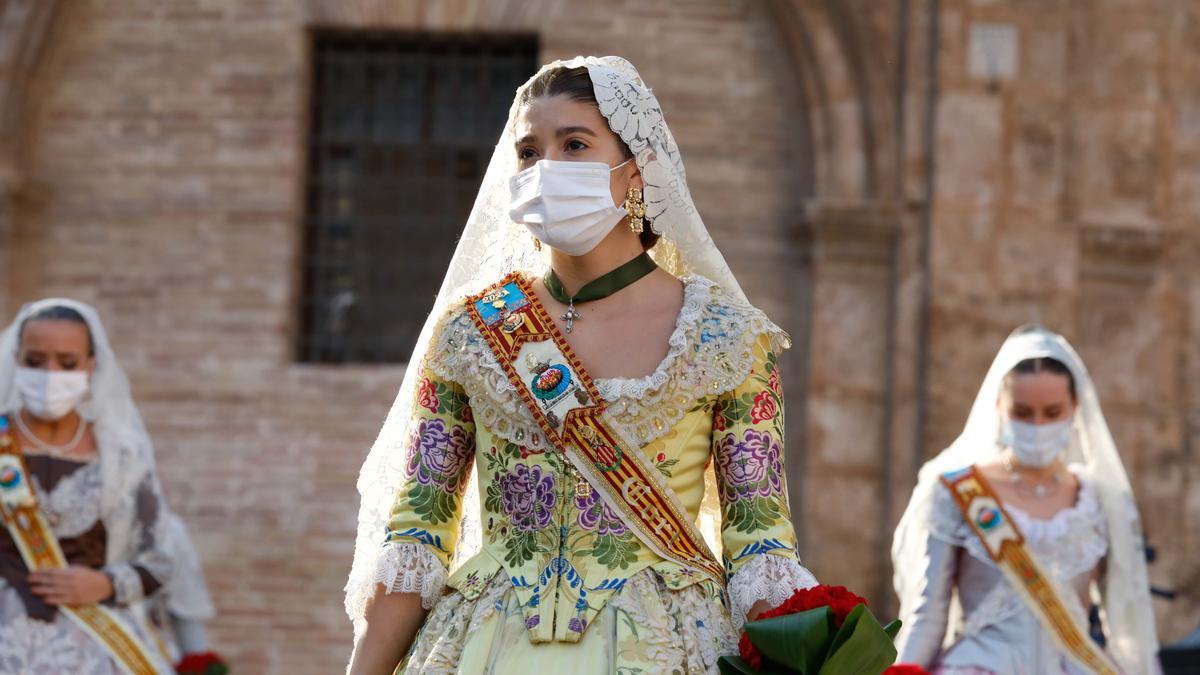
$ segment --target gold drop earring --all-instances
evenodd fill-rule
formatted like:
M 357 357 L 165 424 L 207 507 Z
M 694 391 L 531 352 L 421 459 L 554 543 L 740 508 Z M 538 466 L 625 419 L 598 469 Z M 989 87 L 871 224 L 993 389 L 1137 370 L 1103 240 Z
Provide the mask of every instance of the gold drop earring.
M 634 233 L 641 234 L 644 229 L 645 207 L 642 190 L 636 187 L 630 186 L 627 193 L 627 198 L 625 202 L 625 208 L 629 217 L 630 228 Z

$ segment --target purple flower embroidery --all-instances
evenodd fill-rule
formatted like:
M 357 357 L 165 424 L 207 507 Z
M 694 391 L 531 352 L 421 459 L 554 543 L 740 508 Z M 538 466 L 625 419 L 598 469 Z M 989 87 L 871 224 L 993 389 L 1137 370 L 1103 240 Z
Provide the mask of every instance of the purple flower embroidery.
M 769 431 L 746 429 L 740 442 L 734 434 L 728 434 L 717 443 L 716 451 L 719 471 L 724 489 L 727 499 L 749 498 L 757 494 L 769 497 L 782 492 L 782 448 Z
M 445 422 L 439 418 L 420 421 L 410 435 L 409 446 L 409 460 L 406 468 L 409 476 L 414 477 L 422 485 L 433 483 L 443 487 L 454 486 L 470 458 L 474 443 L 473 435 L 460 426 L 454 425 L 447 431 Z
M 587 620 L 576 617 L 570 619 L 568 623 L 568 629 L 571 631 L 582 634 L 587 624 Z
M 539 625 L 540 621 L 540 617 L 536 615 L 527 618 L 525 623 L 526 629 L 532 629 Z
M 522 531 L 540 530 L 548 526 L 556 500 L 553 475 L 543 473 L 542 467 L 535 465 L 531 467 L 527 465 L 518 463 L 514 468 L 513 472 L 503 476 L 498 481 L 501 494 L 502 508 L 509 517 L 515 529 Z
M 601 500 L 596 491 L 592 490 L 587 496 L 576 495 L 575 504 L 579 512 L 578 521 L 581 528 L 588 531 L 597 530 L 599 535 L 609 535 L 620 536 L 626 533 L 626 527 L 617 514 L 606 504 Z

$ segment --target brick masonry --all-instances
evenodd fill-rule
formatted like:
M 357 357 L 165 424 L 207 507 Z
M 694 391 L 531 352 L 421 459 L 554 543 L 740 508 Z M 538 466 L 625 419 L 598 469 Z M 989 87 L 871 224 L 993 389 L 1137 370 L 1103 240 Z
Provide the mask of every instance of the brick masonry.
M 1200 377 L 1200 274 L 1195 270 L 1200 212 L 1200 11 L 1186 1 L 1054 3 L 1047 9 L 1012 0 L 942 0 L 929 276 L 922 273 L 919 251 L 924 192 L 927 2 L 914 2 L 904 17 L 897 3 L 782 0 L 534 1 L 82 0 L 60 4 L 35 51 L 28 33 L 0 32 L 0 125 L 20 141 L 0 144 L 1 308 L 10 313 L 25 299 L 65 293 L 99 305 L 156 442 L 167 493 L 196 536 L 219 609 L 213 640 L 243 673 L 330 673 L 343 666 L 350 640 L 339 593 L 349 562 L 357 498 L 353 478 L 402 377 L 402 367 L 335 367 L 294 364 L 307 97 L 307 29 L 314 26 L 538 32 L 545 60 L 582 53 L 618 53 L 630 58 L 657 92 L 685 156 L 697 204 L 750 296 L 792 332 L 798 347 L 788 356 L 792 500 L 807 559 L 821 579 L 862 588 L 878 606 L 890 607 L 887 539 L 911 488 L 913 464 L 954 438 L 995 349 L 1010 329 L 1031 319 L 1047 322 L 1077 342 L 1094 374 L 1160 558 L 1152 579 L 1183 594 L 1172 606 L 1156 600 L 1163 638 L 1178 638 L 1200 620 L 1198 548 Z M 994 80 L 969 68 L 973 25 L 1012 26 L 1015 69 Z M 931 283 L 925 385 L 918 370 L 922 285 Z M 0 0 L 0 27 L 19 22 L 28 3 Z M 25 35 L 11 58 L 3 35 Z

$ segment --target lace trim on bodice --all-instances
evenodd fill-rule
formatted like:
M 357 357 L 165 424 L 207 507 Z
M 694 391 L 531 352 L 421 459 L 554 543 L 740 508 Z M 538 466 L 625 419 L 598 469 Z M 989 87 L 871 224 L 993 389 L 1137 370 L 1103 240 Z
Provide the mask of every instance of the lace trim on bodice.
M 1077 577 L 1094 569 L 1107 552 L 1108 542 L 1106 518 L 1099 502 L 1094 484 L 1085 477 L 1079 476 L 1080 488 L 1076 504 L 1059 512 L 1049 519 L 1034 518 L 1014 506 L 1005 505 L 1005 510 L 1009 513 L 1024 536 L 1028 547 L 1047 573 L 1064 583 L 1069 584 Z M 931 531 L 939 538 L 966 549 L 974 558 L 989 565 L 994 566 L 986 550 L 962 517 L 961 512 L 948 490 L 939 485 L 936 489 L 931 517 Z
M 1107 523 L 1093 484 L 1089 481 L 1080 478 L 1080 490 L 1076 504 L 1059 512 L 1049 519 L 1033 518 L 1017 507 L 1005 507 L 1026 539 L 1027 544 L 1048 573 L 1065 583 L 1070 583 L 1080 576 L 1091 572 L 1106 555 L 1108 550 Z
M 776 349 L 786 348 L 788 340 L 760 310 L 725 293 L 706 278 L 693 275 L 680 278 L 684 285 L 684 302 L 669 341 L 668 353 L 652 374 L 639 378 L 613 378 L 596 380 L 610 413 L 644 445 L 666 433 L 690 410 L 698 399 L 727 392 L 741 384 L 750 372 L 754 359 L 752 348 L 759 335 L 770 333 Z M 476 422 L 497 436 L 539 451 L 546 445 L 533 420 L 463 306 L 459 302 L 443 320 L 433 340 L 426 365 L 435 375 L 461 384 L 468 392 Z
M 1004 506 L 1025 538 L 1026 545 L 1057 588 L 1060 596 L 1077 620 L 1086 620 L 1074 586 L 1080 577 L 1093 571 L 1108 552 L 1107 523 L 1093 483 L 1079 475 L 1080 489 L 1076 503 L 1048 518 L 1034 518 L 1015 506 Z M 947 489 L 940 485 L 936 489 L 931 517 L 931 532 L 940 538 L 965 549 L 971 557 L 991 567 L 996 567 L 983 545 L 963 519 L 959 508 Z M 998 624 L 1027 609 L 1022 598 L 1001 578 L 965 618 L 963 635 L 975 634 L 988 626 Z
M 43 489 L 37 476 L 32 476 L 32 483 L 41 509 L 59 539 L 78 537 L 93 528 L 100 517 L 102 489 L 102 473 L 99 469 L 99 460 L 94 460 L 78 468 L 69 475 L 61 478 L 49 492 Z

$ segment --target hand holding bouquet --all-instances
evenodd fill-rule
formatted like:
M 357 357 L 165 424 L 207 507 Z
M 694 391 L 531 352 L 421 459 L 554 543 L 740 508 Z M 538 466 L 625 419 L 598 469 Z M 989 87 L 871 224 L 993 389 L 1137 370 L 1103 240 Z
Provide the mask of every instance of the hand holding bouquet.
M 900 627 L 899 620 L 882 627 L 871 613 L 865 600 L 843 587 L 818 585 L 812 588 L 799 590 L 780 606 L 762 613 L 756 620 L 747 623 L 739 645 L 740 656 L 721 656 L 719 667 L 723 675 L 760 674 L 840 675 L 881 675 L 894 663 L 897 653 L 892 642 Z

